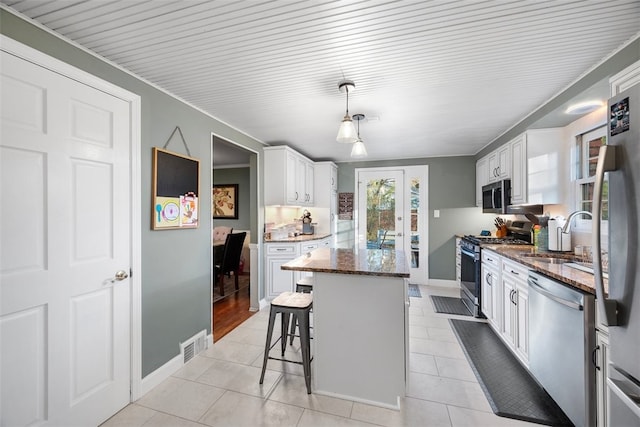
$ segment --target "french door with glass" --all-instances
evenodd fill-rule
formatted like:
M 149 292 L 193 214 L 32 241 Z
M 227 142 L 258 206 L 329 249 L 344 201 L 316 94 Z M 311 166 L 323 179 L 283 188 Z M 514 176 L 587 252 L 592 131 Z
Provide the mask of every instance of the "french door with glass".
M 394 249 L 404 251 L 409 261 L 411 274 L 410 281 L 417 284 L 427 284 L 428 273 L 426 216 L 427 208 L 427 166 L 408 166 L 407 167 L 389 168 L 356 169 L 357 207 L 357 221 L 356 246 L 361 248 L 376 249 Z

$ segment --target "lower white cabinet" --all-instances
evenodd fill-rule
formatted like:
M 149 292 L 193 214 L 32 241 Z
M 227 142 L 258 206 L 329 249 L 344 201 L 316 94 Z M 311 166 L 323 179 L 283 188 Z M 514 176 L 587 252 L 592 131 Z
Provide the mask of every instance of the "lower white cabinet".
M 528 270 L 525 266 L 503 258 L 502 263 L 501 279 L 502 297 L 502 314 L 503 312 L 501 335 L 503 339 L 511 348 L 517 357 L 528 367 L 529 343 L 529 320 L 528 316 L 529 306 L 527 277 L 528 279 Z
M 596 423 L 597 427 L 603 427 L 608 426 L 607 418 L 609 411 L 609 404 L 607 383 L 608 371 L 608 367 L 610 362 L 609 355 L 609 340 L 608 327 L 599 321 L 599 310 L 596 310 L 596 345 L 592 359 L 596 370 L 596 396 L 597 408 Z
M 524 365 L 528 367 L 529 341 L 529 323 L 528 314 L 529 308 L 527 279 L 528 275 L 528 270 L 525 266 L 507 259 L 491 251 L 482 250 L 482 290 L 481 305 L 483 314 L 487 317 L 488 323 L 518 358 L 522 361 Z
M 501 297 L 499 288 L 500 282 L 500 266 L 501 258 L 497 253 L 482 250 L 482 255 L 481 274 L 482 278 L 481 289 L 481 310 L 494 330 L 500 331 L 500 305 L 499 301 Z
M 309 272 L 300 272 L 280 269 L 282 265 L 294 259 L 303 254 L 322 247 L 330 247 L 331 236 L 323 239 L 313 240 L 305 242 L 289 242 L 277 243 L 271 242 L 265 244 L 266 295 L 266 299 L 270 300 L 276 297 L 281 293 L 286 291 L 293 292 L 297 282 L 300 278 L 309 275 L 313 274 Z
M 299 243 L 269 243 L 265 245 L 266 247 L 265 269 L 266 271 L 266 296 L 269 300 L 274 298 L 284 291 L 293 291 L 295 284 L 295 272 L 281 269 L 282 265 L 296 258 L 299 253 Z

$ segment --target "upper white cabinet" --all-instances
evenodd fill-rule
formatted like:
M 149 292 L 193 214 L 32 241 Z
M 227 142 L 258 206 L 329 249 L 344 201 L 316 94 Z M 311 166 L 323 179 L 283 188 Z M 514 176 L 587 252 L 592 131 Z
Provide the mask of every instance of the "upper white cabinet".
M 511 170 L 511 204 L 522 204 L 526 203 L 527 197 L 527 146 L 526 133 L 513 139 L 509 144 L 511 152 L 512 167 Z
M 484 157 L 477 161 L 476 166 L 476 206 L 482 207 L 482 186 L 488 184 L 489 180 L 488 157 Z
M 264 147 L 264 158 L 265 172 L 264 176 L 265 204 L 266 205 L 314 206 L 314 162 L 286 146 Z
M 566 182 L 570 180 L 568 169 L 569 165 L 568 152 L 563 140 L 563 128 L 558 128 L 528 130 L 525 134 L 527 159 L 526 167 L 527 187 L 526 197 L 521 203 L 536 204 L 556 204 L 563 203 L 563 190 Z
M 315 208 L 312 213 L 313 222 L 317 223 L 315 232 L 318 234 L 331 234 L 335 237 L 337 233 L 337 181 L 338 169 L 337 165 L 332 162 L 315 162 L 314 167 L 315 178 L 314 181 L 314 187 Z
M 482 206 L 482 186 L 490 182 L 507 178 L 511 178 L 511 204 L 517 205 L 524 204 L 555 204 L 562 203 L 563 197 L 562 190 L 564 186 L 563 182 L 569 179 L 568 168 L 567 150 L 563 142 L 563 128 L 558 128 L 529 130 L 510 141 L 488 155 L 478 160 L 476 164 L 476 206 Z
M 489 182 L 505 179 L 510 177 L 511 167 L 511 153 L 509 144 L 506 144 L 495 151 L 488 156 L 488 178 Z

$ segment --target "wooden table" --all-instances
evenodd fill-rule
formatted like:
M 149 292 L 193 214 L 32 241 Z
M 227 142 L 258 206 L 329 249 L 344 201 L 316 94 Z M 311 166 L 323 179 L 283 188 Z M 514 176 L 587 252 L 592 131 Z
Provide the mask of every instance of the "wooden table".
M 408 370 L 408 290 L 409 266 L 403 251 L 385 250 L 320 248 L 282 265 L 283 270 L 305 271 L 313 272 L 314 352 L 312 380 L 314 393 L 323 394 L 398 409 L 400 397 L 405 396 Z

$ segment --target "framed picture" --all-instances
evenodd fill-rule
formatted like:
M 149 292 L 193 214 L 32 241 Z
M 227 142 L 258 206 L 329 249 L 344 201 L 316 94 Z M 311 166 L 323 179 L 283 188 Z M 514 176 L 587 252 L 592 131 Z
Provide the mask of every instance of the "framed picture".
M 162 230 L 186 228 L 197 228 L 199 207 L 198 203 L 199 181 L 199 160 L 176 153 L 171 152 L 157 147 L 152 147 L 153 159 L 153 177 L 152 188 L 153 200 L 151 225 L 153 230 Z
M 212 191 L 212 210 L 214 219 L 238 219 L 238 184 L 225 184 L 223 185 L 214 185 Z

